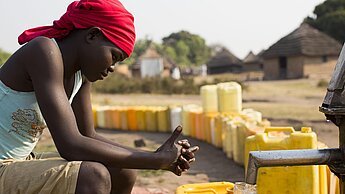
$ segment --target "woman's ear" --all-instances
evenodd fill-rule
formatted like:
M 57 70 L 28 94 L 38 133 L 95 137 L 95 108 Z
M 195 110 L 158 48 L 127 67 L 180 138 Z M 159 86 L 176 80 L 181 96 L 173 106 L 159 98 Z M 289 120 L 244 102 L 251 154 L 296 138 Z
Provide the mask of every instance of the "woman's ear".
M 86 41 L 89 42 L 93 41 L 102 37 L 103 35 L 101 29 L 98 27 L 92 27 L 87 30 Z

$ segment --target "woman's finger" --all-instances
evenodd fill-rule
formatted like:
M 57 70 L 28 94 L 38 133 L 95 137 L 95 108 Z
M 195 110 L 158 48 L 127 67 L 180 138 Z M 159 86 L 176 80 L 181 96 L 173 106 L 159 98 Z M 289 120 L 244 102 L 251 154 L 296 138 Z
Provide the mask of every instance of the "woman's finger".
M 181 155 L 178 160 L 178 161 L 180 168 L 184 170 L 185 169 L 189 169 L 190 167 L 190 163 Z
M 187 141 L 179 140 L 177 143 L 183 147 L 183 148 L 188 149 L 191 147 L 190 143 L 189 143 L 187 139 Z

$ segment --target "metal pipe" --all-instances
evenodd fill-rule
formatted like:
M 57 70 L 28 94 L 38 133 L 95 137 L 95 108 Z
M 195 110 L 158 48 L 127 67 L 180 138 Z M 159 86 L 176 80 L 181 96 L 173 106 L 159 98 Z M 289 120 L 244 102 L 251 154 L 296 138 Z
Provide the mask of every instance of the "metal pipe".
M 315 149 L 293 150 L 266 151 L 253 151 L 249 153 L 248 167 L 247 170 L 246 182 L 250 184 L 256 184 L 257 175 L 259 167 L 287 166 L 312 165 L 321 165 L 330 164 L 341 161 L 343 156 L 341 150 L 337 148 L 333 148 L 331 149 L 321 149 L 319 150 Z

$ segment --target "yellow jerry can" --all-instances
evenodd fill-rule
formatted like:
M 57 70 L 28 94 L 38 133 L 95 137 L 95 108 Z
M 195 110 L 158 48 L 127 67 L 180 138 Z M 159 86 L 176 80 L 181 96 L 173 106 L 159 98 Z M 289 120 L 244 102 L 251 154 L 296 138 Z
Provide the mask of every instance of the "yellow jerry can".
M 146 108 L 143 107 L 137 107 L 136 110 L 137 127 L 138 130 L 143 131 L 145 130 L 146 126 L 145 113 L 144 109 Z
M 205 138 L 206 142 L 212 144 L 212 136 L 213 132 L 215 129 L 215 121 L 216 117 L 220 114 L 216 113 L 204 113 L 204 122 Z
M 113 107 L 112 110 L 112 117 L 115 130 L 116 129 L 121 129 L 121 115 L 120 111 L 121 107 Z
M 214 112 L 218 112 L 218 104 L 217 89 L 217 85 L 205 85 L 201 87 L 200 86 L 200 91 L 201 101 L 203 112 L 207 113 Z
M 242 90 L 241 85 L 236 82 L 224 82 L 226 83 L 221 83 L 217 84 L 218 90 L 217 88 L 218 100 L 218 111 L 222 113 L 226 112 L 230 112 L 239 113 L 242 109 Z
M 121 124 L 121 128 L 119 129 L 124 130 L 128 130 L 128 120 L 127 111 L 128 111 L 127 107 L 122 107 L 124 108 L 120 109 L 120 114 Z
M 158 131 L 161 132 L 168 132 L 170 128 L 170 116 L 168 107 L 157 107 L 157 111 Z
M 188 184 L 180 186 L 176 189 L 175 194 L 230 194 L 234 193 L 232 192 L 234 185 L 233 183 L 229 182 L 209 182 L 211 183 L 206 183 Z
M 146 127 L 146 131 L 151 131 L 151 132 L 159 130 L 158 129 L 157 112 L 153 107 L 149 107 L 146 111 L 145 109 L 145 115 Z
M 268 167 L 260 168 L 258 172 L 257 183 L 257 191 L 261 194 L 267 194 L 271 193 L 280 194 L 290 193 L 303 194 L 326 194 L 327 189 L 320 189 L 322 184 L 324 187 L 328 184 L 319 181 L 325 181 L 328 179 L 320 176 L 326 176 L 325 168 L 319 168 L 319 166 L 314 165 L 312 166 L 295 166 L 273 167 Z M 302 127 L 300 131 L 295 131 L 293 127 L 271 127 L 267 128 L 266 127 L 264 132 L 251 136 L 246 139 L 245 152 L 245 167 L 247 171 L 248 155 L 250 151 L 279 150 L 304 149 L 318 149 L 316 134 L 308 127 Z
M 135 131 L 137 130 L 137 125 L 136 110 L 134 107 L 129 107 L 127 111 L 127 119 L 128 125 L 127 123 L 128 129 L 128 130 Z

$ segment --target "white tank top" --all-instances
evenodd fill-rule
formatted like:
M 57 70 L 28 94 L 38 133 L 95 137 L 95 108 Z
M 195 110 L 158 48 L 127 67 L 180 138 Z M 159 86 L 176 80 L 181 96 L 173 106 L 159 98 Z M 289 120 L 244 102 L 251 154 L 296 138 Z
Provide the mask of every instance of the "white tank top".
M 7 159 L 11 158 L 16 159 L 25 159 L 32 151 L 36 145 L 46 126 L 46 124 L 39 108 L 35 94 L 35 92 L 21 92 L 13 90 L 0 81 L 0 159 Z M 69 102 L 72 103 L 73 99 L 81 87 L 82 83 L 82 75 L 80 70 L 75 75 L 74 87 Z

